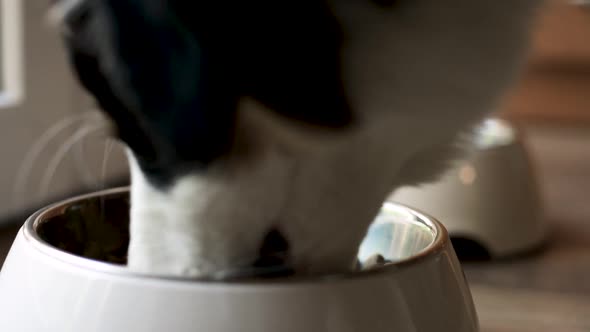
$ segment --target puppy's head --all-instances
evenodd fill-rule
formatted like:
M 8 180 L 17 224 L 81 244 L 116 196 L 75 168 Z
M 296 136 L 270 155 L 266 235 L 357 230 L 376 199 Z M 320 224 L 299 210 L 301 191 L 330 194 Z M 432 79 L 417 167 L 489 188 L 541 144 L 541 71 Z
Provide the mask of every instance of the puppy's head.
M 436 173 L 456 132 L 478 119 L 508 75 L 516 57 L 525 23 L 518 23 L 533 1 L 515 1 L 508 16 L 500 4 L 454 0 L 452 5 L 438 1 L 316 0 L 287 1 L 89 0 L 57 0 L 58 11 L 71 61 L 81 82 L 116 125 L 118 137 L 128 146 L 132 179 L 131 243 L 129 250 L 129 267 L 144 272 L 201 276 L 228 276 L 240 271 L 282 267 L 304 272 L 340 271 L 353 265 L 357 247 L 382 200 L 398 184 L 420 181 Z

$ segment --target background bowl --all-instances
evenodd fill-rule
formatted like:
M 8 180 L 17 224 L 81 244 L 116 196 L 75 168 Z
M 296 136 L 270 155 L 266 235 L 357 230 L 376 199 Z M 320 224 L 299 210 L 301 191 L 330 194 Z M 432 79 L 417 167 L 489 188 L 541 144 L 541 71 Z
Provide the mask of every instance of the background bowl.
M 467 259 L 478 259 L 501 258 L 526 252 L 541 246 L 546 236 L 547 227 L 542 218 L 542 208 L 534 171 L 530 162 L 521 132 L 507 121 L 492 118 L 485 120 L 475 137 L 475 150 L 437 182 L 417 187 L 407 187 L 399 189 L 392 195 L 391 200 L 426 211 L 442 220 L 449 233 L 459 257 Z
M 437 221 L 403 206 L 387 203 L 373 224 L 359 252 L 361 262 L 377 253 L 394 262 L 369 270 L 322 277 L 303 277 L 225 282 L 154 277 L 133 273 L 123 266 L 128 236 L 127 229 L 128 189 L 116 189 L 76 198 L 45 208 L 29 218 L 17 236 L 0 274 L 0 319 L 3 331 L 39 331 L 50 332 L 79 331 L 121 332 L 148 331 L 268 332 L 285 331 L 333 332 L 356 331 L 436 331 L 473 332 L 479 329 L 469 289 L 444 227 Z

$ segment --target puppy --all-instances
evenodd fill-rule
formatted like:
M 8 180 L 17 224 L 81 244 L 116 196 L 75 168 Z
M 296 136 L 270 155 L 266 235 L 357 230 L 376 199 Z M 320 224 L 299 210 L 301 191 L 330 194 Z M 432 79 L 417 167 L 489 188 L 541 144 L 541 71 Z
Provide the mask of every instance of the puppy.
M 386 196 L 401 185 L 415 185 L 434 180 L 462 149 L 461 138 L 492 109 L 497 98 L 515 74 L 527 44 L 528 29 L 537 0 L 500 1 L 496 0 L 309 0 L 287 1 L 101 0 L 55 0 L 52 14 L 60 25 L 73 68 L 80 81 L 114 123 L 117 136 L 127 145 L 132 181 L 129 268 L 142 273 L 209 278 L 225 278 L 280 271 L 311 274 L 338 273 L 352 268 L 359 244 Z

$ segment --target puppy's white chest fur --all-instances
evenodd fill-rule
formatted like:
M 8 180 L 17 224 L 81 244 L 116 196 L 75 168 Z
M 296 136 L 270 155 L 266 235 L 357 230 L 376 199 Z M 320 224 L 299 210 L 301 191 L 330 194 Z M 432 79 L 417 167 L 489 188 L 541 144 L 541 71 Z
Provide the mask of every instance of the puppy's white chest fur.
M 147 181 L 130 153 L 132 181 L 131 242 L 129 252 L 129 267 L 138 271 L 159 274 L 224 277 L 237 268 L 250 266 L 256 259 L 264 237 L 270 229 L 278 229 L 288 241 L 290 264 L 299 272 L 327 272 L 340 271 L 351 266 L 358 246 L 383 199 L 398 186 L 432 180 L 452 158 L 457 147 L 455 139 L 461 130 L 467 130 L 493 107 L 494 98 L 509 82 L 525 45 L 527 27 L 536 0 L 503 1 L 437 0 L 401 1 L 399 8 L 384 10 L 365 1 L 332 0 L 331 5 L 342 24 L 345 37 L 342 53 L 344 82 L 347 97 L 360 122 L 355 129 L 344 134 L 321 137 L 276 118 L 253 101 L 245 97 L 239 112 L 237 141 L 234 153 L 205 171 L 182 176 L 166 191 L 158 190 Z

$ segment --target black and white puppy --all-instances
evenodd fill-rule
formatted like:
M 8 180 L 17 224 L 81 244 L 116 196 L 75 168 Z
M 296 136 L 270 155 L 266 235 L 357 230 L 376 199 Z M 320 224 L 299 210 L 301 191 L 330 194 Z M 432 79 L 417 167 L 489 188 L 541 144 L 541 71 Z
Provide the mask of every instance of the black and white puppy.
M 333 273 L 351 268 L 358 246 L 385 197 L 398 186 L 432 181 L 456 154 L 458 133 L 467 131 L 494 107 L 495 99 L 513 76 L 527 42 L 528 31 L 536 0 L 308 0 L 286 1 L 112 0 L 55 0 L 53 13 L 60 23 L 72 63 L 81 82 L 114 123 L 118 136 L 128 147 L 132 181 L 129 268 L 140 272 L 168 275 L 221 278 L 273 264 L 288 266 L 298 273 Z

